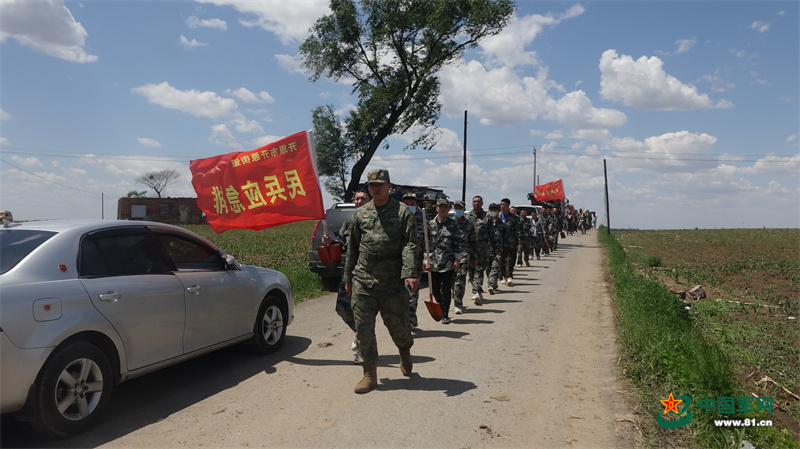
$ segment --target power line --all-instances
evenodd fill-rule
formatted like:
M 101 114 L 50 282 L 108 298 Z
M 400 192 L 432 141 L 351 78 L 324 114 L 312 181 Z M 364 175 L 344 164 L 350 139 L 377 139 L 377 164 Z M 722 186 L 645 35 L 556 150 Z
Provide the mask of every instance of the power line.
M 81 189 L 56 181 L 46 178 L 26 170 L 22 168 L 8 162 L 0 158 L 0 161 L 28 174 L 33 176 L 58 185 L 71 189 L 79 191 L 86 193 L 95 194 L 99 193 L 88 191 Z
M 767 163 L 783 163 L 795 155 L 780 156 L 776 155 L 753 154 L 747 155 L 711 156 L 707 153 L 680 153 L 680 157 L 667 152 L 651 152 L 643 155 L 641 152 L 621 150 L 602 150 L 556 146 L 548 148 L 542 151 L 543 156 L 552 153 L 599 158 L 608 157 L 623 159 L 637 159 L 659 161 L 715 162 L 746 163 L 762 162 Z M 63 158 L 124 160 L 137 161 L 148 160 L 166 162 L 188 163 L 191 159 L 180 159 L 172 157 L 121 155 L 98 153 L 83 154 L 79 153 L 49 151 L 45 150 L 22 149 L 13 147 L 0 148 L 0 153 L 33 156 Z M 505 156 L 530 155 L 529 145 L 519 146 L 490 147 L 470 149 L 472 159 Z M 395 155 L 379 156 L 386 160 L 432 160 L 460 158 L 463 150 L 441 150 L 434 156 L 429 154 Z M 497 152 L 497 150 L 515 149 L 520 147 L 520 151 Z M 780 160 L 763 160 L 770 156 L 776 157 Z M 599 153 L 585 154 L 590 151 L 596 151 Z M 6 151 L 10 148 L 19 151 Z M 490 154 L 480 154 L 486 152 L 493 152 Z M 698 158 L 685 156 L 699 156 Z

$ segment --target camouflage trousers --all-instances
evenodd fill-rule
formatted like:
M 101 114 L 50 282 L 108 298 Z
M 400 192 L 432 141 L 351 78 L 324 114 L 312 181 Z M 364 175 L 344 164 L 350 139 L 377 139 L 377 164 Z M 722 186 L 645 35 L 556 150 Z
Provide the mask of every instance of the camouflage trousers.
M 515 265 L 517 253 L 517 247 L 508 247 L 503 250 L 502 262 L 500 268 L 500 275 L 504 278 L 513 278 L 513 272 Z
M 412 347 L 413 340 L 409 326 L 409 296 L 401 280 L 376 288 L 369 288 L 354 278 L 352 285 L 352 306 L 355 319 L 356 335 L 363 365 L 367 366 L 377 362 L 378 354 L 375 328 L 377 315 L 380 313 L 384 323 L 396 347 L 400 349 L 408 349 Z
M 503 259 L 504 252 L 502 250 L 492 256 L 491 257 L 491 267 L 490 272 L 488 278 L 488 285 L 494 289 L 498 289 L 498 277 L 501 276 L 501 270 Z
M 418 320 L 416 312 L 417 311 L 419 295 L 419 289 L 411 294 L 409 300 L 409 325 L 412 330 L 418 326 Z
M 460 265 L 458 270 L 455 274 L 453 285 L 453 300 L 456 307 L 463 308 L 463 299 L 465 292 L 469 270 L 471 263 L 469 260 L 465 263 Z
M 518 265 L 520 265 L 524 262 L 528 263 L 531 253 L 532 246 L 531 243 L 531 239 L 521 239 L 519 247 L 517 252 L 517 256 L 516 260 Z
M 477 265 L 473 268 L 471 264 L 468 264 L 468 270 L 470 283 L 472 284 L 472 293 L 483 293 L 482 287 L 484 280 L 484 275 L 488 278 L 491 268 L 491 259 L 488 254 L 478 258 Z

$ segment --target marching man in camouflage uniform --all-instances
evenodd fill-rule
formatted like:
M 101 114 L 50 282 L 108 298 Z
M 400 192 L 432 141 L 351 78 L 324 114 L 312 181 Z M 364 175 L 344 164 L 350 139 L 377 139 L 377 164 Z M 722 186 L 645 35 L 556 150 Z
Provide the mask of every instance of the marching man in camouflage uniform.
M 390 181 L 388 169 L 372 170 L 368 175 L 368 187 L 373 199 L 354 213 L 350 229 L 350 237 L 343 277 L 347 293 L 351 295 L 359 349 L 362 357 L 363 377 L 355 387 L 355 392 L 360 394 L 370 392 L 377 384 L 377 363 L 378 353 L 375 331 L 376 317 L 379 312 L 400 354 L 401 373 L 410 377 L 412 370 L 412 361 L 410 352 L 413 342 L 409 325 L 409 294 L 404 284 L 413 292 L 419 288 L 419 273 L 416 262 L 417 236 L 415 217 L 405 205 L 390 197 Z
M 521 267 L 524 260 L 526 266 L 530 266 L 529 259 L 531 251 L 531 238 L 532 222 L 527 217 L 527 211 L 523 208 L 519 214 L 520 219 L 519 236 L 519 247 L 517 255 L 517 265 Z
M 488 290 L 493 296 L 498 289 L 498 277 L 501 273 L 501 266 L 503 262 L 503 257 L 505 249 L 503 242 L 506 240 L 507 233 L 507 229 L 505 225 L 499 217 L 500 206 L 494 202 L 489 205 L 489 219 L 487 223 L 488 229 L 491 264 L 491 269 L 488 278 Z
M 416 220 L 417 234 L 417 252 L 416 266 L 421 273 L 424 248 L 423 217 L 424 211 L 416 206 L 418 206 L 416 194 L 410 192 L 403 194 L 402 201 L 415 216 Z M 418 326 L 418 320 L 416 312 L 418 307 L 419 291 L 417 290 L 411 294 L 409 302 L 409 326 L 413 332 Z
M 450 324 L 449 311 L 451 300 L 451 294 L 454 275 L 462 264 L 467 264 L 468 252 L 462 237 L 462 232 L 454 220 L 449 217 L 450 205 L 447 199 L 439 199 L 436 206 L 437 216 L 428 222 L 430 252 L 427 265 L 423 261 L 423 269 L 431 272 L 431 283 L 430 288 L 434 297 L 441 307 L 443 313 L 442 324 Z
M 489 217 L 486 211 L 482 209 L 483 203 L 483 198 L 477 194 L 472 200 L 473 209 L 466 214 L 467 219 L 472 223 L 475 229 L 475 253 L 477 256 L 477 264 L 468 264 L 469 275 L 472 285 L 472 290 L 473 294 L 471 298 L 476 305 L 480 305 L 483 299 L 482 293 L 483 291 L 482 287 L 484 280 L 484 275 L 488 276 L 491 269 L 491 260 L 489 242 L 488 223 Z
M 507 233 L 503 242 L 503 247 L 504 245 L 502 264 L 500 268 L 500 273 L 502 278 L 501 283 L 508 285 L 509 287 L 513 287 L 513 275 L 519 243 L 519 230 L 520 222 L 519 217 L 510 211 L 510 201 L 507 197 L 500 201 L 500 217 L 507 229 Z
M 538 214 L 534 211 L 531 216 L 532 226 L 532 242 L 536 258 L 538 260 L 540 259 L 540 255 L 543 250 L 544 235 L 544 231 L 543 220 L 536 215 Z
M 474 225 L 464 216 L 465 206 L 463 201 L 455 201 L 454 205 L 455 213 L 455 221 L 462 233 L 462 240 L 467 248 L 468 252 L 466 259 L 466 263 L 460 264 L 458 269 L 455 274 L 455 278 L 453 287 L 455 310 L 455 314 L 462 314 L 466 308 L 463 303 L 466 287 L 469 268 L 477 265 L 476 236 Z

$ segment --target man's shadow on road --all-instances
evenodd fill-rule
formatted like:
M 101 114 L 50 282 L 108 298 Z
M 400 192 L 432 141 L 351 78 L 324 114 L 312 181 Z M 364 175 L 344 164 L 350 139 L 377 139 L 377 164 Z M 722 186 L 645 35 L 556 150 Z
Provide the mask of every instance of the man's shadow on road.
M 447 397 L 457 396 L 469 391 L 477 388 L 477 385 L 471 382 L 454 379 L 436 378 L 421 377 L 417 372 L 413 372 L 409 378 L 381 378 L 375 389 L 379 391 L 404 390 L 429 391 L 433 392 L 442 391 Z

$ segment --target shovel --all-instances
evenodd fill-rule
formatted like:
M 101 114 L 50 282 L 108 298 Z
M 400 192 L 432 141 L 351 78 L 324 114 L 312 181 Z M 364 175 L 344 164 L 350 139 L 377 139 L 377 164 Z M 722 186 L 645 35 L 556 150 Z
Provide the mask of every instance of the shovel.
M 432 276 L 431 271 L 426 271 L 428 276 L 429 296 L 429 300 L 424 302 L 432 318 L 438 322 L 443 318 L 443 314 L 440 303 L 436 302 L 432 293 Z M 426 256 L 426 260 L 430 260 L 429 257 L 430 253 L 429 248 L 428 230 L 427 223 L 427 219 L 423 210 L 423 226 Z
M 341 253 L 341 245 L 338 243 L 330 245 L 322 245 L 317 247 L 318 254 L 321 262 L 326 264 L 333 265 L 337 264 L 342 260 Z M 322 220 L 324 235 L 327 236 L 329 235 L 326 221 Z

